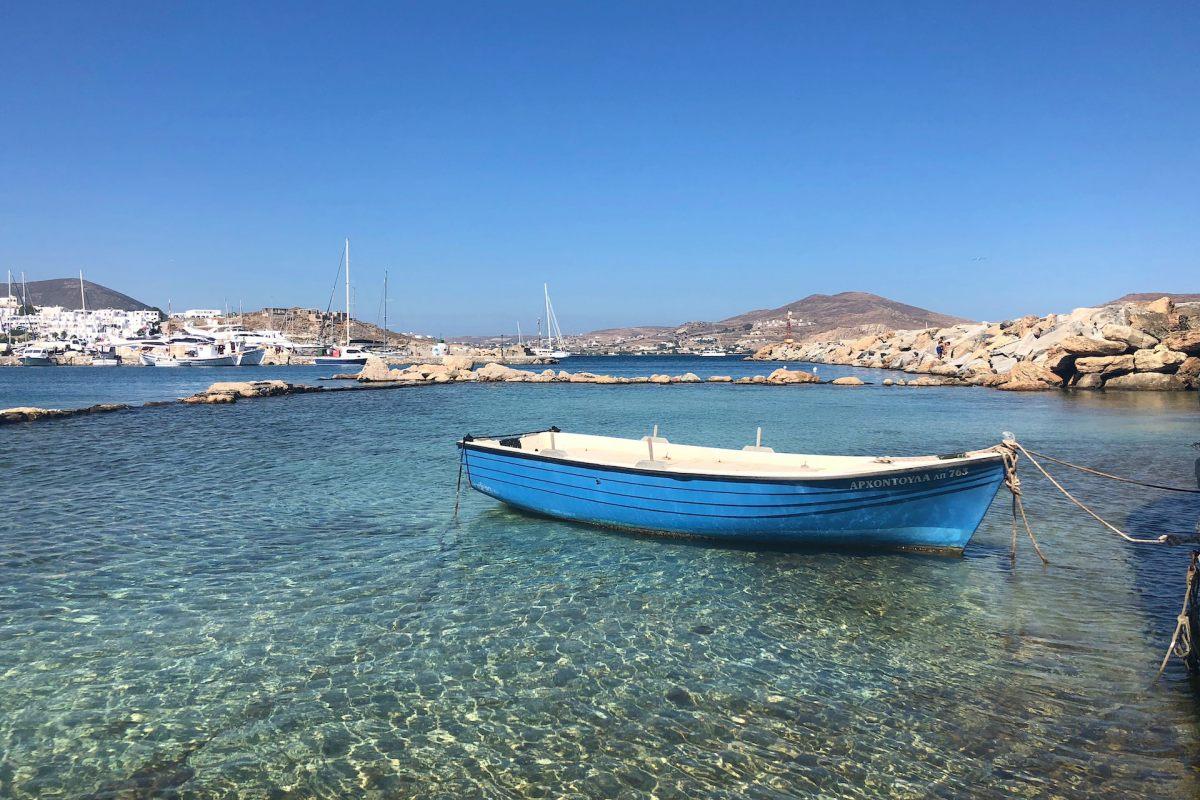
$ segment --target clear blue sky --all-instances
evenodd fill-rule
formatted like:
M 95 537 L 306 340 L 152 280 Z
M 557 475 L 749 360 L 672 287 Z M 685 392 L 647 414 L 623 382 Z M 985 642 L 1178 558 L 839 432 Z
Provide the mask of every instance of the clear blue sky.
M 359 311 L 376 316 L 384 267 L 391 269 L 395 327 L 450 335 L 527 328 L 539 313 L 542 280 L 548 280 L 565 330 L 717 318 L 818 293 L 863 289 L 948 313 L 986 319 L 1063 310 L 1142 290 L 1200 291 L 1200 7 L 1190 2 L 584 3 L 4 3 L 0 17 L 0 266 L 48 279 L 84 270 L 88 278 L 162 306 L 326 305 L 343 237 L 350 235 Z

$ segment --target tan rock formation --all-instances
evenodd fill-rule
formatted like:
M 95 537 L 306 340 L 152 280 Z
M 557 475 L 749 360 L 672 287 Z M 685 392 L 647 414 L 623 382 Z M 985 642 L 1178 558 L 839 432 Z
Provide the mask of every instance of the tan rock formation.
M 1075 355 L 1088 357 L 1116 355 L 1124 353 L 1130 347 L 1124 342 L 1077 335 L 1065 337 L 1060 343 L 1060 347 L 1067 352 Z
M 1134 355 L 1116 355 L 1114 356 L 1102 356 L 1078 358 L 1075 363 L 1075 370 L 1080 373 L 1098 373 L 1104 375 L 1110 375 L 1133 371 L 1135 367 Z
M 1125 343 L 1128 349 L 1143 349 L 1152 348 L 1158 344 L 1158 339 L 1147 333 L 1127 325 L 1109 324 L 1103 326 L 1101 332 L 1105 340 L 1117 341 Z
M 784 385 L 789 384 L 817 383 L 821 382 L 816 375 L 805 371 L 795 370 L 789 370 L 785 368 L 780 368 L 773 371 L 765 380 L 772 384 Z
M 1103 387 L 1106 390 L 1140 390 L 1159 391 L 1178 390 L 1186 388 L 1184 381 L 1176 375 L 1154 372 L 1132 373 L 1113 377 L 1105 380 Z
M 1060 387 L 1063 383 L 1062 377 L 1040 365 L 1030 362 L 1023 362 L 1016 365 L 1010 372 L 1006 374 L 1004 382 L 997 384 L 996 388 L 1007 391 L 1040 391 Z
M 831 381 L 832 385 L 843 386 L 859 386 L 864 385 L 864 382 L 860 379 L 854 376 L 844 376 Z
M 1184 353 L 1167 349 L 1167 347 L 1161 345 L 1153 349 L 1140 349 L 1133 353 L 1135 370 L 1139 372 L 1174 372 L 1188 357 Z
M 1181 352 L 1191 356 L 1200 356 L 1200 329 L 1177 332 L 1169 334 L 1164 338 L 1163 342 L 1169 349 Z

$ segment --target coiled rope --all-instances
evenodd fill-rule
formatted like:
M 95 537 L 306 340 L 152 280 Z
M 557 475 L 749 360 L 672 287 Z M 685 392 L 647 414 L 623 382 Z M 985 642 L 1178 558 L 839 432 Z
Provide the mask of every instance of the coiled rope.
M 1023 506 L 1021 483 L 1017 470 L 1017 464 L 1019 457 L 1017 447 L 1009 447 L 1009 443 L 1016 445 L 1015 440 L 1007 440 L 998 447 L 1003 460 L 1005 471 L 1004 482 L 1012 497 L 1012 535 L 1010 557 L 1015 563 L 1018 536 L 1017 521 L 1018 513 L 1037 554 L 1045 566 L 1050 563 L 1043 553 L 1033 533 Z
M 1177 618 L 1177 624 L 1155 679 L 1156 683 L 1163 674 L 1172 656 L 1182 659 L 1189 669 L 1195 669 L 1199 660 L 1196 645 L 1193 623 L 1200 614 L 1200 582 L 1197 578 L 1197 574 L 1200 569 L 1200 551 L 1193 551 L 1186 579 L 1185 591 L 1182 609 Z

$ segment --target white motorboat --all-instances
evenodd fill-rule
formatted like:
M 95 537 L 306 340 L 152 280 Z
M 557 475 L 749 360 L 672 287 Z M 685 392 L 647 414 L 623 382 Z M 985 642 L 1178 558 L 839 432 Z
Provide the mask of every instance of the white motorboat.
M 724 357 L 728 355 L 725 351 L 718 349 L 711 349 L 703 351 L 699 355 L 702 357 Z
M 348 345 L 344 347 L 334 347 L 329 355 L 315 356 L 314 363 L 320 366 L 361 366 L 365 364 L 369 356 L 368 352 L 359 345 Z
M 19 361 L 22 366 L 52 366 L 54 363 L 51 357 L 51 351 L 44 347 L 39 345 L 31 345 L 24 348 L 19 355 Z
M 143 353 L 141 358 L 144 364 L 156 367 L 215 367 L 236 366 L 238 355 L 233 352 L 229 352 L 224 345 L 210 344 L 201 344 L 190 348 L 180 355 L 149 353 Z
M 235 366 L 257 366 L 261 365 L 266 355 L 266 349 L 261 347 L 246 347 L 235 350 Z

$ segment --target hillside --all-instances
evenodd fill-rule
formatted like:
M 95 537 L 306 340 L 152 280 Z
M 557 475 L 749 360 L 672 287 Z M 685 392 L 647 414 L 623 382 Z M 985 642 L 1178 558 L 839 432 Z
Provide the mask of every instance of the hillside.
M 914 328 L 953 325 L 967 320 L 894 301 L 877 295 L 863 292 L 844 292 L 834 295 L 815 294 L 777 308 L 752 311 L 721 321 L 720 325 L 732 327 L 765 320 L 785 318 L 790 310 L 794 318 L 810 321 L 822 329 L 868 325 L 882 325 L 892 329 Z
M 1163 297 L 1170 297 L 1175 303 L 1188 302 L 1200 302 L 1200 293 L 1185 293 L 1152 292 L 1148 293 L 1131 293 L 1103 304 L 1104 306 L 1117 305 L 1128 303 L 1152 302 Z
M 49 306 L 60 306 L 67 309 L 79 309 L 81 301 L 79 278 L 62 278 L 27 282 L 25 288 L 29 303 L 36 307 Z M 126 295 L 93 282 L 84 280 L 84 294 L 88 309 L 146 310 L 155 308 Z M 21 289 L 19 284 L 13 283 L 13 294 L 20 296 Z
M 638 350 L 671 343 L 684 348 L 701 348 L 717 346 L 727 349 L 756 349 L 769 341 L 780 341 L 785 338 L 788 312 L 792 314 L 793 338 L 797 340 L 813 339 L 836 332 L 840 335 L 888 330 L 947 326 L 967 321 L 960 318 L 901 303 L 873 294 L 861 292 L 845 292 L 834 295 L 812 295 L 776 308 L 752 310 L 715 322 L 693 321 L 671 326 L 644 326 L 598 330 L 575 338 L 584 346 L 609 347 Z

